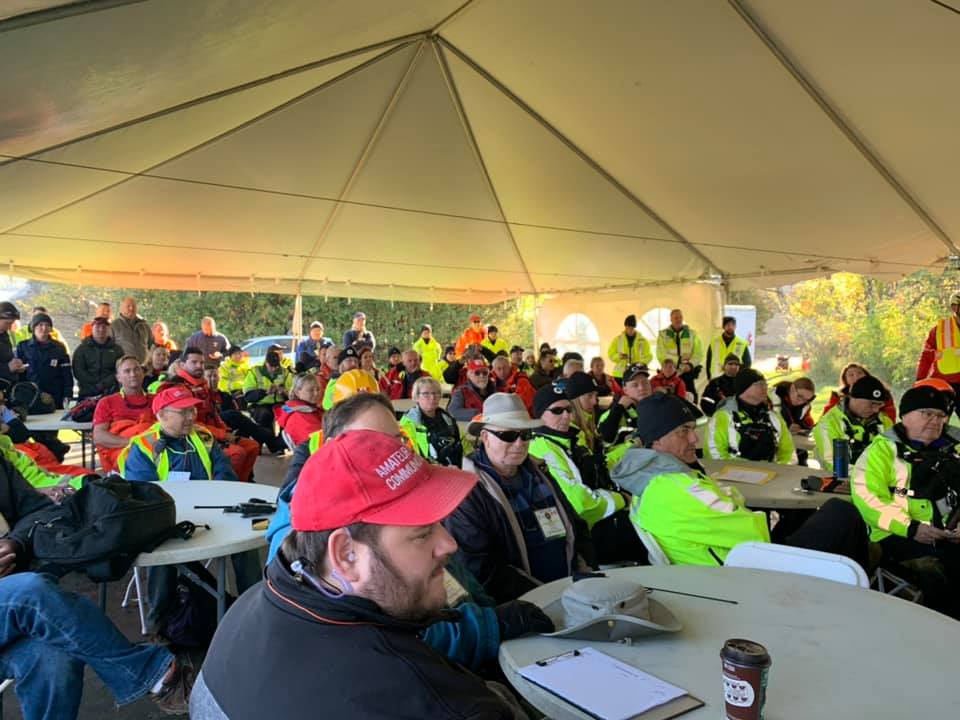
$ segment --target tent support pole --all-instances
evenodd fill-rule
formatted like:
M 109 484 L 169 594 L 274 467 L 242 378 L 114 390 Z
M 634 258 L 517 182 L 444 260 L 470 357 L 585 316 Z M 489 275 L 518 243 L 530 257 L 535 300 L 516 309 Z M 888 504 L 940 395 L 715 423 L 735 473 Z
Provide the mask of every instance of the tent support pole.
M 616 179 L 596 161 L 541 115 L 528 105 L 518 96 L 464 52 L 441 36 L 437 38 L 442 45 L 475 71 L 559 140 L 630 201 L 657 223 L 711 270 L 722 276 L 724 272 L 691 242 L 651 208 Z
M 350 192 L 357 178 L 365 165 L 383 130 L 393 113 L 423 52 L 423 42 L 421 40 L 406 69 L 358 158 L 353 167 L 352 171 L 341 190 L 314 243 L 309 252 L 297 280 L 303 280 L 316 254 L 324 244 L 345 200 Z
M 501 202 L 484 160 L 468 117 L 462 103 L 461 98 L 446 61 L 435 39 L 431 44 L 447 88 L 476 161 L 483 175 L 486 184 L 493 199 L 520 264 L 527 277 L 532 292 L 536 293 L 537 289 L 505 213 Z
M 845 120 L 824 95 L 806 76 L 797 64 L 780 47 L 772 36 L 739 0 L 728 0 L 728 4 L 734 9 L 739 16 L 828 118 L 882 178 L 912 210 L 936 237 L 942 241 L 951 255 L 960 255 L 960 251 L 946 232 L 930 215 L 904 185 L 899 181 L 876 153 Z
M 117 187 L 137 177 L 148 174 L 155 169 L 179 159 L 244 129 L 357 73 L 401 50 L 410 44 L 406 44 L 395 46 L 376 56 L 279 105 L 273 107 L 247 120 L 177 154 L 136 173 L 130 173 L 118 180 L 85 195 L 46 211 L 14 226 L 0 230 L 0 235 L 13 232 L 32 223 Z M 27 162 L 38 162 L 29 157 L 21 159 Z M 4 162 L 0 162 L 1 168 Z

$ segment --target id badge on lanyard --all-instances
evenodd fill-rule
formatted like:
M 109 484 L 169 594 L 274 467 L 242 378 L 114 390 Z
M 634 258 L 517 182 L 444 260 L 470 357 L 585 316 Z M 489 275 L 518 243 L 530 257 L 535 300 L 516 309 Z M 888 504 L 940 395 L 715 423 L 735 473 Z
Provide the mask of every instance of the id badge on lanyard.
M 443 579 L 447 602 L 448 607 L 455 607 L 468 598 L 468 593 L 462 585 L 448 570 L 444 569 L 443 574 Z
M 535 516 L 544 538 L 547 540 L 562 538 L 566 537 L 566 530 L 559 512 L 555 507 L 534 510 Z

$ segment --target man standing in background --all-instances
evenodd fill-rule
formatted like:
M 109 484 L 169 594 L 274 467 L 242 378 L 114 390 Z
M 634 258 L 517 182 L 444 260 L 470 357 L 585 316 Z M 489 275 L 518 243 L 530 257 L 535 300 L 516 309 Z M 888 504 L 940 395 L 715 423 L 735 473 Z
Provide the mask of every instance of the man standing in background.
M 133 297 L 128 296 L 122 300 L 120 307 L 120 315 L 112 324 L 114 340 L 120 347 L 125 355 L 132 355 L 143 365 L 145 361 L 152 334 L 150 326 L 137 312 L 137 304 Z
M 201 349 L 205 361 L 213 362 L 219 365 L 225 357 L 230 344 L 228 339 L 224 334 L 217 332 L 215 320 L 211 317 L 207 316 L 201 319 L 201 330 L 192 334 L 185 343 L 185 347 Z

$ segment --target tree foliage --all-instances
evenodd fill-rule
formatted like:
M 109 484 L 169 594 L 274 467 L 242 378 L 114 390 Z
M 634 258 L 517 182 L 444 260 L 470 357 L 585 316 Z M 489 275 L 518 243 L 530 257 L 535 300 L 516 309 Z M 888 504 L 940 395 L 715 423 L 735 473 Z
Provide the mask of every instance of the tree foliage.
M 65 336 L 75 347 L 78 328 L 92 317 L 96 305 L 101 302 L 111 302 L 116 315 L 121 300 L 128 295 L 137 299 L 139 313 L 150 323 L 161 320 L 167 323 L 172 336 L 179 344 L 199 328 L 200 320 L 205 314 L 214 317 L 218 328 L 234 343 L 254 336 L 290 334 L 294 311 L 294 297 L 287 295 L 264 293 L 190 292 L 82 287 L 50 283 L 34 283 L 20 303 L 25 317 L 29 317 L 29 309 L 36 304 L 46 307 Z M 377 339 L 377 358 L 384 363 L 388 347 L 408 348 L 419 335 L 422 324 L 431 323 L 436 338 L 443 343 L 453 343 L 467 326 L 469 314 L 476 312 L 482 316 L 485 324 L 497 324 L 502 338 L 508 343 L 529 347 L 533 341 L 533 300 L 511 301 L 497 305 L 475 307 L 464 305 L 431 304 L 358 299 L 303 297 L 304 332 L 312 320 L 324 322 L 327 335 L 339 344 L 345 331 L 350 328 L 352 315 L 360 309 L 368 316 L 367 325 Z
M 842 365 L 852 361 L 863 363 L 874 374 L 901 392 L 912 384 L 920 351 L 928 332 L 938 319 L 949 312 L 947 305 L 948 296 L 957 289 L 958 279 L 951 274 L 937 275 L 920 271 L 895 283 L 886 283 L 864 276 L 842 273 L 798 284 L 782 294 L 790 338 L 812 362 L 811 374 L 817 382 L 836 383 Z

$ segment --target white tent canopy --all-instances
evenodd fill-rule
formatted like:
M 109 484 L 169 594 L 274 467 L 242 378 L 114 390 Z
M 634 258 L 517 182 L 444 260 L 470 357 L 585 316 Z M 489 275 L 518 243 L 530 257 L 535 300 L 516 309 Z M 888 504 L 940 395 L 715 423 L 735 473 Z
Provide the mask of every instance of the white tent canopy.
M 10 275 L 86 284 L 181 289 L 261 290 L 479 304 L 530 293 L 554 296 L 724 279 L 732 286 L 780 284 L 841 269 L 893 277 L 945 261 L 960 236 L 960 205 L 955 200 L 960 128 L 960 13 L 943 1 L 834 0 L 693 0 L 583 3 L 578 0 L 403 0 L 111 0 L 71 3 L 19 0 L 4 8 L 0 25 L 0 232 Z

